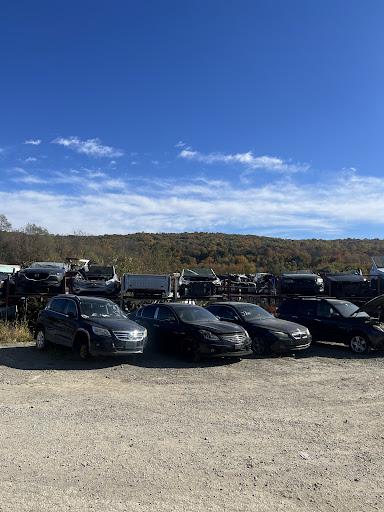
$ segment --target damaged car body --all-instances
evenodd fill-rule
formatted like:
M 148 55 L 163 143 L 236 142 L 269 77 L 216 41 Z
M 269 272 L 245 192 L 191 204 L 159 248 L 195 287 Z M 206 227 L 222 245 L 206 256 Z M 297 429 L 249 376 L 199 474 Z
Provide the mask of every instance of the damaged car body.
M 199 268 L 195 269 L 183 269 L 179 282 L 179 290 L 180 296 L 189 297 L 202 297 L 215 295 L 217 291 L 217 287 L 221 285 L 221 282 L 212 269 L 206 268 Z
M 116 274 L 114 266 L 104 266 L 91 264 L 87 264 L 77 272 L 73 279 L 72 288 L 73 293 L 77 295 L 107 296 L 112 297 L 116 296 L 120 288 L 120 283 Z
M 68 267 L 65 263 L 55 262 L 34 262 L 28 267 L 20 270 L 16 275 L 15 281 L 16 287 L 16 293 L 39 293 L 64 292 L 65 280 L 64 280 Z

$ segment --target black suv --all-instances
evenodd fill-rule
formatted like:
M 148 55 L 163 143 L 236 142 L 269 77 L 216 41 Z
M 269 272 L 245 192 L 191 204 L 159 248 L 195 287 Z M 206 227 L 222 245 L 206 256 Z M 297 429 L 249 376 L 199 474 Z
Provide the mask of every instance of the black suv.
M 35 331 L 36 347 L 40 350 L 46 348 L 49 343 L 64 345 L 71 347 L 79 354 L 82 359 L 86 359 L 90 355 L 106 355 L 119 354 L 124 355 L 142 353 L 146 345 L 147 335 L 146 329 L 130 320 L 124 312 L 111 300 L 93 297 L 80 297 L 73 295 L 65 294 L 56 296 L 49 301 L 45 309 L 40 311 Z
M 176 350 L 182 354 L 187 361 L 196 362 L 203 356 L 230 357 L 241 357 L 252 353 L 251 346 L 251 340 L 247 332 L 240 326 L 219 321 L 212 313 L 197 305 L 184 303 L 163 303 L 144 306 L 129 315 L 131 319 L 147 328 L 150 342 L 158 347 Z
M 311 345 L 312 338 L 307 328 L 292 322 L 279 319 L 276 318 L 261 307 L 257 305 L 243 302 L 219 302 L 206 306 L 206 309 L 215 315 L 221 320 L 238 324 L 245 328 L 252 338 L 252 350 L 258 355 L 267 355 L 271 353 L 293 352 L 307 348 Z
M 289 298 L 283 301 L 276 313 L 277 318 L 293 321 L 306 326 L 311 333 L 314 339 L 321 341 L 330 341 L 349 345 L 354 352 L 361 354 L 369 352 L 370 348 L 384 348 L 384 324 L 380 321 L 378 312 L 384 304 L 383 295 L 370 301 L 361 308 L 348 301 L 330 298 L 305 297 Z M 368 315 L 376 315 L 376 319 Z

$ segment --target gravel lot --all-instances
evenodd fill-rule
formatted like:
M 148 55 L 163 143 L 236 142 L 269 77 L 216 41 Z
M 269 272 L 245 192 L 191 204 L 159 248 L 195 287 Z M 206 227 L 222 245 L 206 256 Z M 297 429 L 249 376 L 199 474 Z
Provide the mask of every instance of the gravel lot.
M 162 355 L 117 359 L 96 359 L 84 364 L 64 349 L 40 353 L 30 344 L 0 346 L 0 441 L 0 512 L 39 511 L 194 511 L 380 511 L 384 510 L 383 454 L 384 448 L 383 411 L 384 359 L 382 352 L 359 358 L 342 346 L 318 344 L 302 354 L 264 359 L 250 357 L 239 361 L 207 360 L 198 365 L 182 363 L 177 357 Z

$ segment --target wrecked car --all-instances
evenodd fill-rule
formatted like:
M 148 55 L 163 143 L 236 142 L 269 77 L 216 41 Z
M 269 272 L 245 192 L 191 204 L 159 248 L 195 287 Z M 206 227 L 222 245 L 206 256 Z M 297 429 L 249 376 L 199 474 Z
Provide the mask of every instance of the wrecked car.
M 110 266 L 92 265 L 88 264 L 77 272 L 73 279 L 72 288 L 73 293 L 77 295 L 107 296 L 109 297 L 116 296 L 120 288 L 120 283 L 116 274 L 114 266 Z
M 217 292 L 217 287 L 221 285 L 221 282 L 212 269 L 206 268 L 198 268 L 196 269 L 183 269 L 182 273 L 179 280 L 179 290 L 180 296 L 187 297 L 202 297 L 215 295 Z
M 298 270 L 296 271 L 286 271 L 282 273 L 280 277 L 281 281 L 281 293 L 286 294 L 292 294 L 311 295 L 322 294 L 324 291 L 324 280 L 318 275 L 309 270 Z
M 64 279 L 68 267 L 65 263 L 55 262 L 34 262 L 28 267 L 20 270 L 16 275 L 15 281 L 17 294 L 22 293 L 48 293 L 64 291 L 65 282 Z
M 324 274 L 324 282 L 325 292 L 327 295 L 339 298 L 356 297 L 369 297 L 371 292 L 369 281 L 362 275 L 354 271 L 349 272 L 331 273 Z

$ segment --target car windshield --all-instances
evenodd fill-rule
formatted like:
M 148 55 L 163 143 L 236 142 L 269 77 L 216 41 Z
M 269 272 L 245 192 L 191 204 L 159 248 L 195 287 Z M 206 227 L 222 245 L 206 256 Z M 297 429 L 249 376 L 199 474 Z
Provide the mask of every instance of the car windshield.
M 340 314 L 344 317 L 354 316 L 359 317 L 368 317 L 370 316 L 366 313 L 361 311 L 358 312 L 359 308 L 355 304 L 348 302 L 340 302 L 342 303 L 332 304 L 332 306 L 336 308 Z
M 65 267 L 66 266 L 62 263 L 54 262 L 34 262 L 36 263 L 32 263 L 29 268 L 51 268 L 64 269 Z
M 184 322 L 189 323 L 209 321 L 210 322 L 219 322 L 218 318 L 214 315 L 208 311 L 203 308 L 198 306 L 194 307 L 190 307 L 186 306 L 185 308 L 177 308 L 177 313 L 180 319 Z
M 118 319 L 127 318 L 127 316 L 116 304 L 107 302 L 104 303 L 100 302 L 94 302 L 80 301 L 80 309 L 82 317 L 87 318 L 113 318 Z
M 261 320 L 265 319 L 269 319 L 273 316 L 261 307 L 256 305 L 249 304 L 249 305 L 236 306 L 236 309 L 238 313 L 244 321 Z

